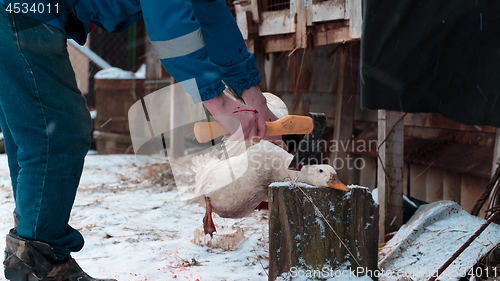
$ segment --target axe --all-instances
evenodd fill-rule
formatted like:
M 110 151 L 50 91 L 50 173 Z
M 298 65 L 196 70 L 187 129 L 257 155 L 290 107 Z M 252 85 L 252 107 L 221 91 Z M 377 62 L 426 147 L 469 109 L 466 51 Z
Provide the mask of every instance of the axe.
M 266 122 L 267 126 L 266 135 L 277 135 L 300 134 L 308 134 L 312 132 L 314 127 L 312 118 L 308 116 L 287 115 L 277 120 L 270 122 Z M 217 121 L 210 122 L 197 122 L 194 126 L 194 132 L 197 142 L 204 143 L 220 136 L 225 135 L 230 133 Z

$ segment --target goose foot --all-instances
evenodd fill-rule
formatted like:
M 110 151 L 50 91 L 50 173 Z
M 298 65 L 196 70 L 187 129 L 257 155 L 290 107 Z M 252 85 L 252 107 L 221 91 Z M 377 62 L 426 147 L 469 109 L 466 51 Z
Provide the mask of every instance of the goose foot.
M 205 234 L 210 234 L 211 238 L 213 238 L 213 233 L 216 232 L 216 229 L 212 219 L 212 207 L 211 202 L 209 197 L 205 197 L 206 201 L 206 211 L 205 215 L 203 219 L 203 223 L 204 229 Z

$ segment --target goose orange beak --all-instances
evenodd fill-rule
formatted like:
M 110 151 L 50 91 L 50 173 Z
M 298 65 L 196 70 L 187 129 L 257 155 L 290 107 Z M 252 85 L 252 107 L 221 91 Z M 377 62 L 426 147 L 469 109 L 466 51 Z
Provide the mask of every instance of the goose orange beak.
M 349 191 L 349 188 L 338 179 L 336 174 L 331 173 L 330 179 L 327 183 L 330 188 L 332 188 L 345 191 Z

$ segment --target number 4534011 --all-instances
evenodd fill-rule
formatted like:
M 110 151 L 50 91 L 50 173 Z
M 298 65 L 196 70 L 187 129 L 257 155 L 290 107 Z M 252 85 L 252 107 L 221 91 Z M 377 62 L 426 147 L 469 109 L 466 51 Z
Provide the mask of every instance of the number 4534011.
M 57 4 L 46 4 L 40 3 L 36 4 L 36 3 L 32 4 L 24 3 L 11 3 L 6 7 L 6 11 L 10 13 L 21 13 L 25 14 L 30 13 L 52 13 L 50 12 L 58 13 L 59 6 L 58 2 Z

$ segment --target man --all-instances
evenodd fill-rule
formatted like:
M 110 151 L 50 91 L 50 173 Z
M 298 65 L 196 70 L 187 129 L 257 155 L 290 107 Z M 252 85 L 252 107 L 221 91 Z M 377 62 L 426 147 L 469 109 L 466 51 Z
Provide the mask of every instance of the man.
M 260 81 L 254 57 L 247 50 L 243 39 L 224 1 L 184 0 L 49 0 L 15 2 L 10 0 L 0 0 L 0 125 L 3 131 L 18 219 L 17 227 L 11 230 L 7 238 L 5 268 L 6 279 L 13 281 L 40 280 L 75 281 L 97 281 L 85 273 L 70 256 L 70 252 L 80 251 L 84 243 L 82 235 L 68 224 L 69 218 L 90 140 L 91 121 L 85 100 L 78 89 L 67 51 L 66 38 L 71 38 L 83 45 L 90 26 L 94 24 L 110 32 L 125 31 L 134 21 L 143 16 L 149 36 L 158 55 L 167 71 L 178 81 L 195 78 L 203 103 L 215 117 L 230 116 L 240 120 L 244 139 L 263 139 L 266 129 L 265 122 L 276 118 L 267 108 L 265 99 L 257 85 Z M 222 80 L 246 101 L 243 105 L 221 94 L 225 86 Z M 226 119 L 218 118 L 224 124 Z

